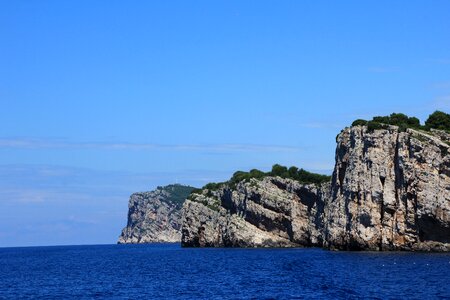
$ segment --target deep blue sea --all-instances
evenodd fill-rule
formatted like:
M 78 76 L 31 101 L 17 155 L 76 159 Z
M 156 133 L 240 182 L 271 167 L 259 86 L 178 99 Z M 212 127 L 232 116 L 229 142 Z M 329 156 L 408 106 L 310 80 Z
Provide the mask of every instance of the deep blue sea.
M 154 244 L 146 245 L 57 246 L 53 247 L 0 248 L 0 299 L 42 298 L 47 299 L 98 299 L 103 298 L 126 299 L 397 299 L 450 299 L 450 254 L 350 252 L 335 252 L 318 249 L 185 249 L 176 244 Z

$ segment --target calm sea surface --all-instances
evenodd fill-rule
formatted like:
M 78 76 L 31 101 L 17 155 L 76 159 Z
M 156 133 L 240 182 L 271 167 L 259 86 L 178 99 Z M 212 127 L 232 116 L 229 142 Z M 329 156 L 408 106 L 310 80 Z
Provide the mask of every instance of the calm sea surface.
M 47 298 L 58 298 L 94 299 L 98 298 L 139 299 L 339 299 L 396 299 L 400 298 L 415 299 L 450 299 L 450 254 L 396 253 L 334 252 L 317 249 L 183 249 L 174 244 L 156 244 L 152 245 L 122 245 L 0 248 L 0 299 Z

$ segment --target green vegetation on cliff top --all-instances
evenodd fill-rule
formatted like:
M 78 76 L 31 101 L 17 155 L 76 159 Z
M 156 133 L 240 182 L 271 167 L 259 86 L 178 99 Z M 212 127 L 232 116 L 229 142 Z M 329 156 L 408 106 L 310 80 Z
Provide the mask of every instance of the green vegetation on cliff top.
M 168 194 L 167 198 L 163 199 L 167 202 L 170 202 L 175 204 L 180 207 L 182 206 L 185 200 L 191 193 L 196 188 L 189 186 L 187 186 L 179 184 L 173 184 L 162 187 L 158 185 L 157 190 L 167 192 Z
M 368 131 L 371 132 L 378 129 L 386 129 L 388 125 L 393 125 L 398 126 L 400 131 L 403 132 L 408 128 L 423 130 L 428 131 L 431 129 L 445 130 L 444 131 L 450 132 L 450 114 L 445 113 L 440 111 L 436 111 L 429 116 L 424 125 L 421 125 L 419 119 L 415 117 L 408 117 L 407 115 L 400 113 L 393 113 L 389 116 L 377 116 L 369 121 L 361 119 L 355 120 L 352 124 L 352 126 L 362 125 L 366 125 L 368 127 Z
M 300 169 L 294 166 L 288 168 L 278 164 L 274 164 L 270 172 L 265 172 L 255 169 L 250 170 L 249 172 L 239 171 L 235 172 L 229 180 L 225 182 L 214 183 L 210 183 L 206 184 L 203 188 L 198 190 L 193 191 L 199 193 L 202 189 L 214 190 L 218 189 L 224 185 L 227 185 L 231 188 L 235 188 L 238 183 L 243 181 L 248 183 L 252 178 L 257 179 L 262 179 L 265 177 L 274 176 L 278 176 L 283 178 L 292 179 L 300 182 L 306 184 L 320 184 L 331 180 L 331 176 L 323 175 L 309 172 L 301 168 Z

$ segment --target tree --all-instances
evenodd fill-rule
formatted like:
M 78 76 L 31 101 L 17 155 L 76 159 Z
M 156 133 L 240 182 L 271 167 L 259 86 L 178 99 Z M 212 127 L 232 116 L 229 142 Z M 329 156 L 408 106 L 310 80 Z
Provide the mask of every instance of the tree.
M 273 176 L 279 176 L 284 178 L 289 176 L 289 175 L 287 167 L 279 165 L 280 164 L 274 164 L 272 168 L 272 172 L 271 172 Z
M 390 117 L 388 116 L 376 116 L 371 120 L 374 122 L 388 124 L 390 124 L 391 120 L 390 122 Z
M 402 132 L 406 131 L 407 128 L 424 129 L 421 125 L 419 119 L 415 117 L 409 117 L 402 113 L 393 113 L 388 116 L 375 116 L 371 121 L 366 121 L 361 119 L 355 120 L 352 124 L 352 126 L 361 125 L 367 125 L 369 132 L 379 129 L 384 129 L 389 128 L 385 125 L 394 125 L 399 127 L 399 131 Z
M 359 119 L 355 120 L 352 124 L 352 126 L 362 126 L 367 125 L 367 121 L 362 119 Z
M 425 122 L 425 124 L 427 128 L 431 128 L 450 131 L 450 114 L 445 113 L 441 111 L 435 111 L 435 112 L 431 114 Z
M 292 178 L 296 179 L 298 176 L 298 168 L 294 166 L 292 166 L 288 169 L 289 177 Z
M 414 117 L 411 117 L 409 118 L 407 123 L 409 127 L 418 128 L 420 128 L 421 124 L 420 126 L 420 120 L 418 118 Z
M 408 121 L 409 119 L 407 115 L 400 113 L 392 113 L 389 118 L 390 120 L 391 121 L 387 124 L 395 125 L 399 126 L 403 124 L 408 124 Z

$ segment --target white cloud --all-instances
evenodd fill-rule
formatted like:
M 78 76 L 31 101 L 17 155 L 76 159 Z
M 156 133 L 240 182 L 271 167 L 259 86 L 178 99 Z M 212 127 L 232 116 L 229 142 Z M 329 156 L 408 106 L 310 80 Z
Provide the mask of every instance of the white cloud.
M 31 189 L 26 190 L 22 189 L 2 189 L 0 192 L 0 201 L 12 201 L 25 204 L 32 203 L 42 203 L 50 197 L 50 193 L 47 191 Z
M 102 143 L 92 142 L 71 142 L 60 140 L 41 139 L 21 138 L 0 138 L 0 148 L 10 148 L 33 149 L 47 148 L 58 149 L 93 149 L 116 150 L 145 150 L 150 151 L 155 150 L 178 151 L 219 151 L 242 152 L 285 152 L 300 151 L 301 149 L 297 147 L 284 146 L 280 145 L 263 145 L 241 144 L 214 144 L 210 145 L 180 144 L 169 145 L 145 143 L 128 143 L 106 142 Z
M 90 201 L 94 199 L 99 197 L 95 195 L 90 195 L 85 192 L 87 191 L 80 192 L 76 192 L 72 191 L 75 187 L 57 187 L 53 188 L 45 187 L 30 187 L 22 186 L 24 187 L 15 188 L 11 187 L 7 189 L 2 189 L 0 192 L 0 202 L 14 202 L 24 204 L 35 204 L 53 202 L 59 202 L 63 201 L 68 202 L 73 202 Z

